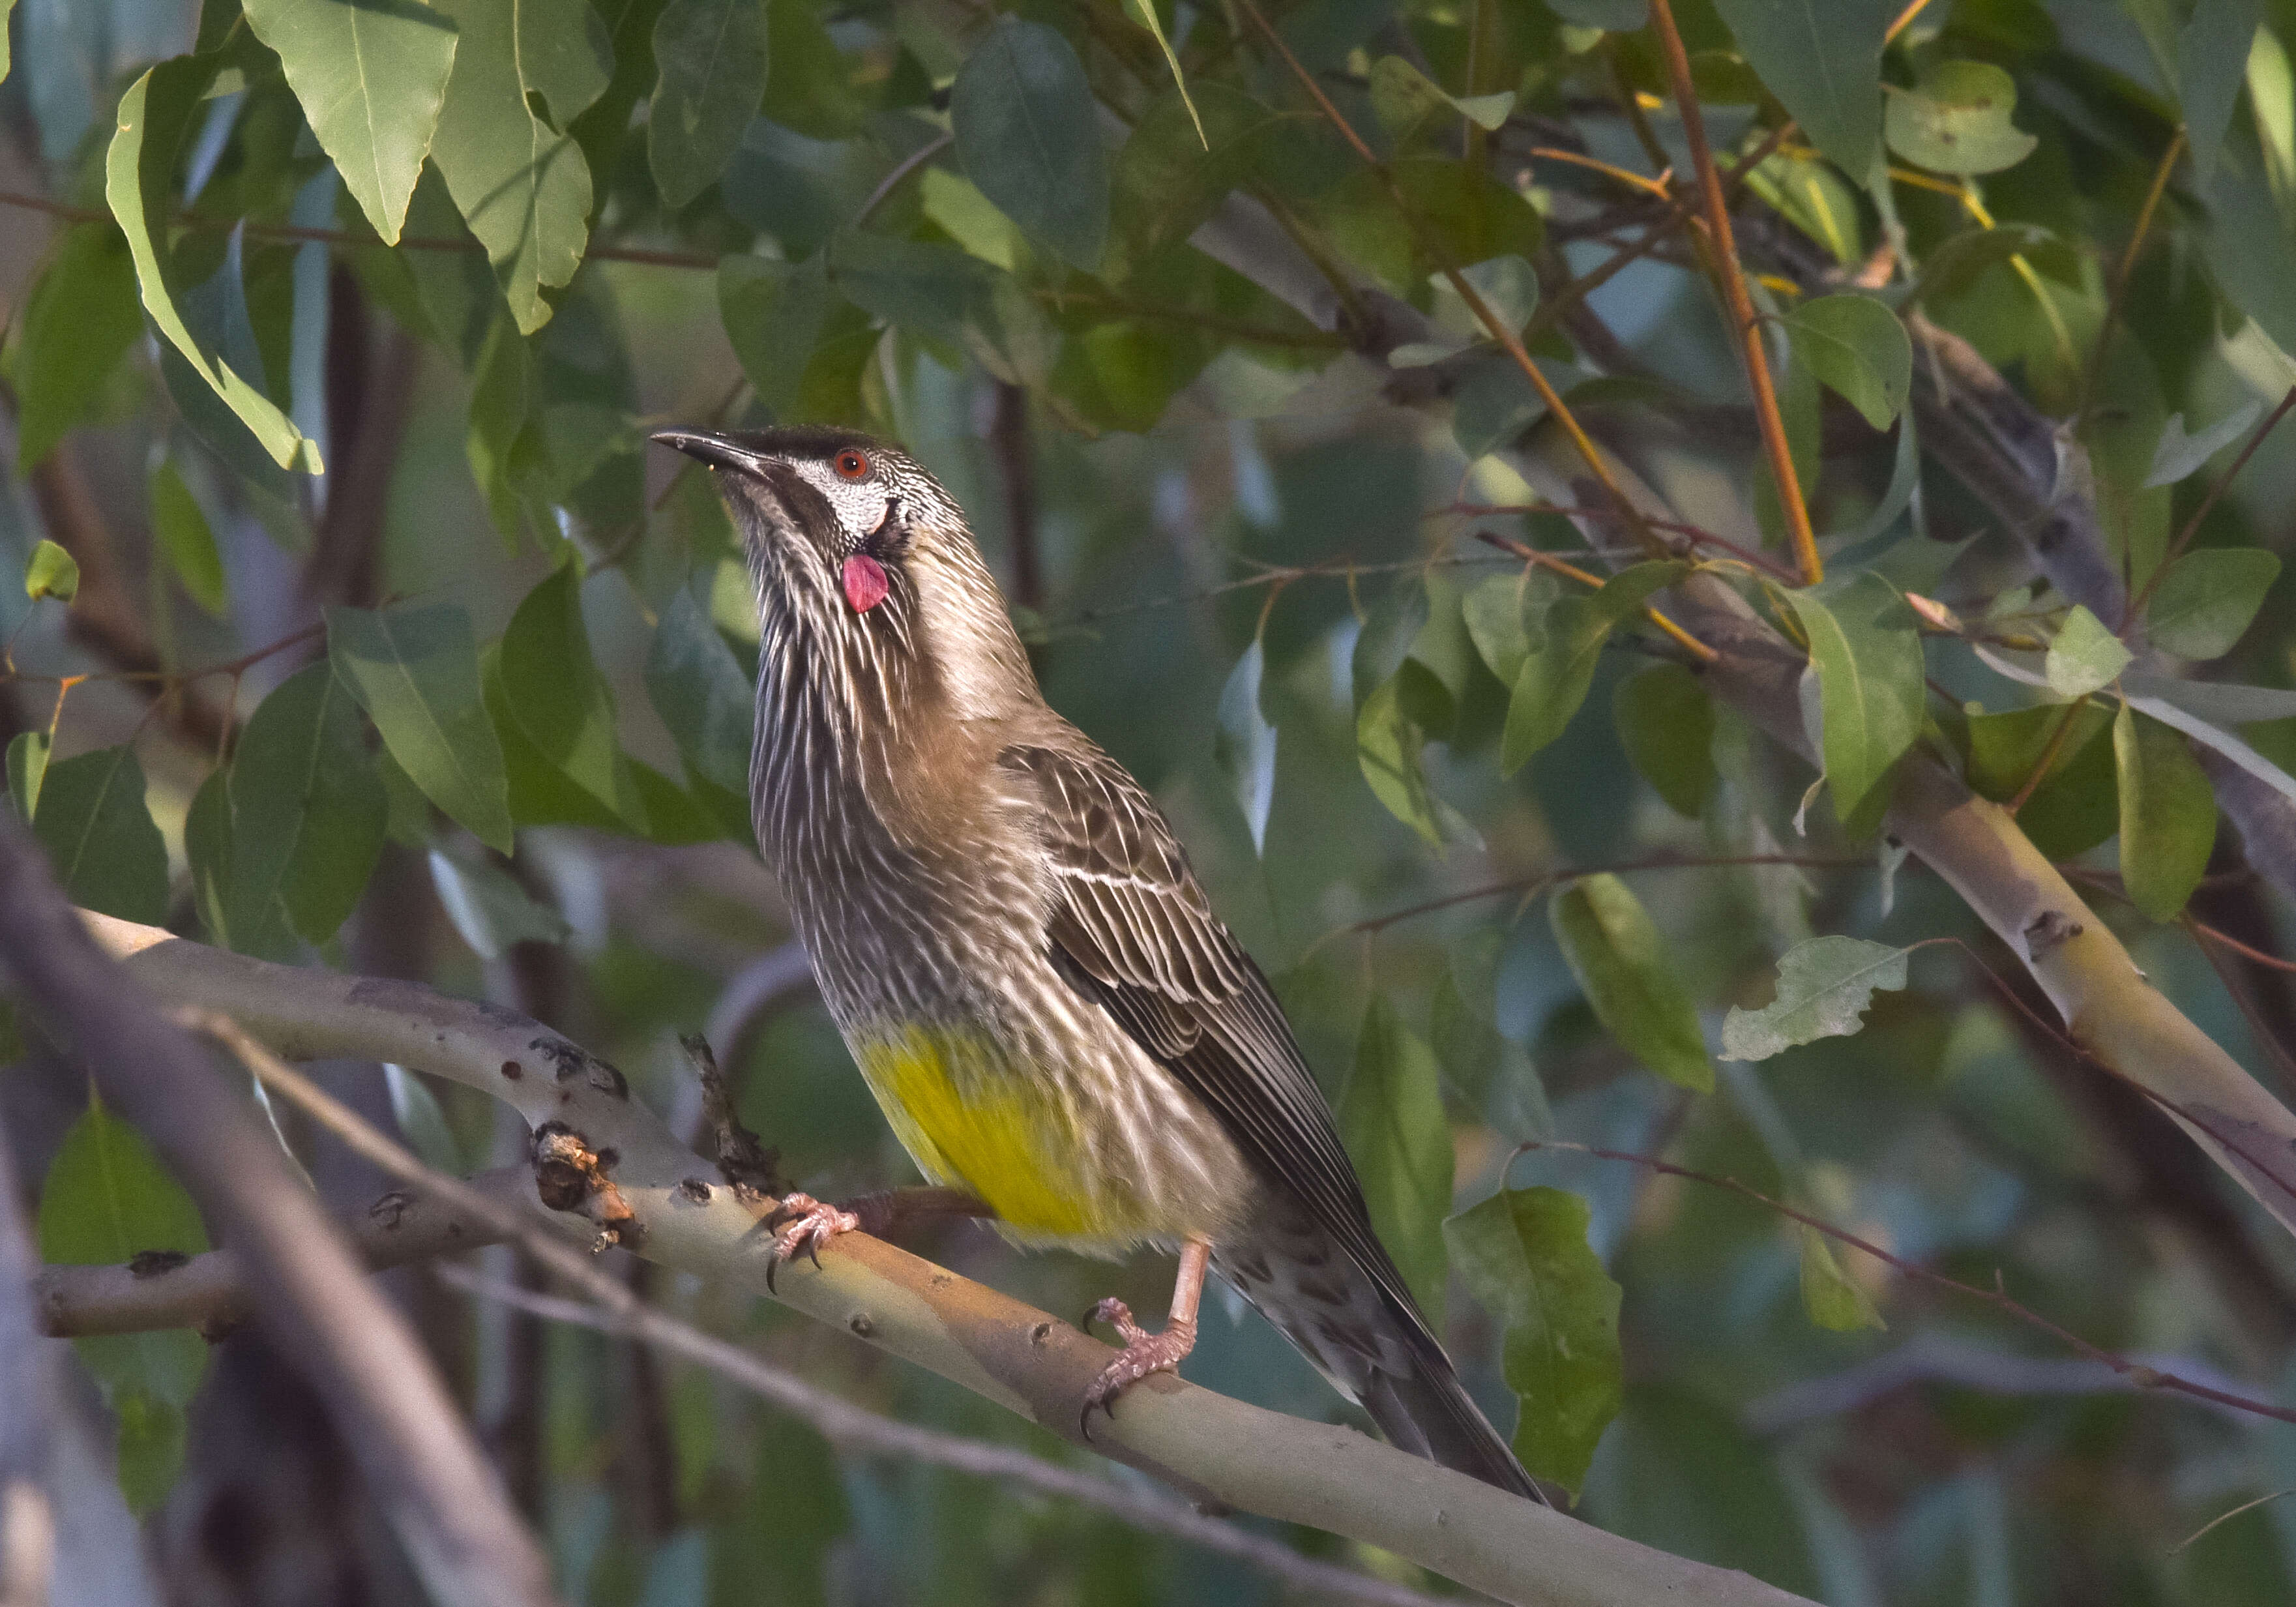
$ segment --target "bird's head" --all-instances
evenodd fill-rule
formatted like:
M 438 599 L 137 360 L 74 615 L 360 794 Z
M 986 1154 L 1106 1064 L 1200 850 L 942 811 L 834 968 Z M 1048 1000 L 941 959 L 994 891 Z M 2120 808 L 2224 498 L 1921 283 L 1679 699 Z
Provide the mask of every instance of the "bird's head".
M 849 430 L 790 427 L 738 431 L 665 429 L 651 438 L 709 466 L 741 537 L 756 585 L 765 636 L 778 650 L 842 669 L 856 703 L 891 708 L 931 694 L 951 700 L 959 717 L 995 717 L 1015 693 L 1014 676 L 1033 692 L 1027 660 L 961 508 L 930 472 L 897 446 Z

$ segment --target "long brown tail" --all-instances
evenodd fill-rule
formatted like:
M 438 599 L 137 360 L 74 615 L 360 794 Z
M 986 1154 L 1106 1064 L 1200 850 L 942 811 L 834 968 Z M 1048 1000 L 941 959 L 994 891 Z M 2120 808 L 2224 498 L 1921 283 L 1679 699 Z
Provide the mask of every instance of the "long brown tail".
M 1258 1222 L 1249 1241 L 1216 1247 L 1213 1264 L 1337 1389 L 1364 1407 L 1389 1440 L 1398 1447 L 1512 1492 L 1545 1502 L 1545 1496 L 1464 1390 L 1449 1359 L 1422 1318 L 1346 1253 L 1302 1211 L 1275 1209 Z

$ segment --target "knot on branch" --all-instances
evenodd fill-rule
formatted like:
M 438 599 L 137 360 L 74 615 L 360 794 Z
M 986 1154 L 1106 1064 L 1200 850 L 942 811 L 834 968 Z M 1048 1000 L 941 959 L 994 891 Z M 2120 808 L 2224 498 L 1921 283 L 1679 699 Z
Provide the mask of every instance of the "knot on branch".
M 562 1122 L 548 1122 L 536 1130 L 531 1152 L 537 1193 L 544 1205 L 553 1210 L 586 1214 L 600 1226 L 605 1239 L 633 1248 L 644 1239 L 644 1226 L 609 1172 L 620 1157 L 611 1148 L 593 1149 L 585 1138 Z
M 2046 909 L 2037 915 L 2023 928 L 2022 933 L 2030 960 L 2038 961 L 2069 939 L 2080 935 L 2086 930 L 2081 923 L 2071 920 L 2062 912 L 2054 909 Z

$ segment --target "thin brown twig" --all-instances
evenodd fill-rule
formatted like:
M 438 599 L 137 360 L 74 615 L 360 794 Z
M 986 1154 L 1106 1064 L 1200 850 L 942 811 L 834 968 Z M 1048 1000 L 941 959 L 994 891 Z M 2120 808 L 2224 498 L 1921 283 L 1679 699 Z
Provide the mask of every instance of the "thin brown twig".
M 1562 427 L 1604 492 L 1617 503 L 1629 528 L 1655 545 L 1661 545 L 1643 523 L 1641 512 L 1620 488 L 1598 447 L 1528 352 L 1517 331 L 1502 319 L 1445 254 L 1436 250 L 1423 220 L 1390 169 L 1364 142 L 1252 0 L 1238 1 L 1332 127 L 1381 180 L 1407 228 L 1438 264 L 1439 272 L 1464 304 L 1529 380 L 1552 417 Z M 1652 610 L 1653 621 L 1701 660 L 1712 661 L 1720 655 L 1662 614 Z
M 1169 1536 L 1236 1558 L 1295 1585 L 1387 1607 L 1436 1607 L 1425 1594 L 1305 1557 L 1283 1546 L 1198 1513 L 1160 1492 L 1130 1490 L 1107 1479 L 1060 1466 L 1017 1447 L 992 1445 L 888 1418 L 821 1391 L 798 1376 L 641 1301 L 626 1283 L 604 1273 L 585 1254 L 501 1201 L 430 1167 L 260 1044 L 232 1018 L 211 1011 L 178 1011 L 183 1024 L 215 1038 L 261 1081 L 380 1168 L 512 1242 L 587 1297 L 586 1302 L 560 1300 L 469 1275 L 447 1278 L 477 1293 L 544 1316 L 636 1339 L 720 1373 L 800 1419 L 840 1447 L 946 1467 L 1086 1504 L 1136 1528 Z
M 1534 1151 L 1558 1151 L 1582 1153 L 1593 1158 L 1639 1166 L 1652 1171 L 1737 1193 L 1798 1224 L 1865 1253 L 1907 1276 L 1980 1300 L 2046 1333 L 2086 1359 L 2104 1366 L 2137 1387 L 2171 1391 L 2270 1419 L 2296 1423 L 2296 1410 L 2218 1390 L 2129 1359 L 2092 1343 L 2007 1295 L 1997 1272 L 1997 1287 L 1990 1291 L 1963 1282 L 1899 1256 L 1863 1237 L 1777 1200 L 1734 1179 L 1685 1168 L 1652 1156 L 1563 1141 L 1527 1140 L 1516 1147 L 1513 1157 Z
M 1687 55 L 1668 0 L 1650 0 L 1650 16 L 1662 49 L 1699 185 L 1713 258 L 1712 266 L 1741 346 L 1766 452 L 1792 546 L 1803 584 L 1816 584 L 1824 574 L 1808 508 L 1803 498 L 1767 361 L 1766 332 L 1752 303 L 1737 254 L 1727 203 L 1707 139 Z
M 1492 531 L 1478 531 L 1477 537 L 1531 564 L 1546 569 L 1598 591 L 1606 583 L 1605 578 L 1572 564 L 1556 555 Z M 1720 655 L 1684 631 L 1654 606 L 1644 604 L 1642 615 L 1660 631 L 1696 653 L 1703 661 L 1711 662 Z
M 2087 418 L 2136 266 L 2147 242 L 2152 220 L 2186 141 L 2186 131 L 2181 125 L 2175 132 L 2154 172 L 2148 192 L 2136 217 L 2133 231 L 2116 267 L 2102 323 L 2083 377 L 2073 416 L 2076 423 Z
M 2125 609 L 2120 628 L 2125 633 L 2153 594 L 2170 566 L 2180 557 L 2195 537 L 2200 525 L 2275 427 L 2296 405 L 2296 386 L 2292 386 L 2276 406 L 2257 427 L 2231 463 L 2217 478 L 2158 562 L 2144 586 L 2132 596 Z
M 1796 577 L 1777 561 L 1702 527 L 1682 521 L 1645 517 L 1643 521 L 1652 529 L 1681 536 L 1693 544 L 1713 546 L 1780 579 L 1792 582 Z M 1424 518 L 1442 515 L 1489 516 L 1546 514 L 1617 521 L 1620 518 L 1615 509 L 1546 503 L 1505 504 L 1488 504 L 1456 502 L 1430 512 Z
M 2296 973 L 2296 963 L 2249 945 L 2218 928 L 2187 915 L 2183 922 L 2196 938 L 2204 938 L 2231 950 L 2253 963 L 2286 972 Z
M 2086 694 L 2067 706 L 2052 731 L 2030 773 L 2005 808 L 2013 817 L 2018 816 L 2052 769 L 2081 712 L 2091 701 L 2091 694 Z
M 2296 1060 L 2263 1016 L 2244 981 L 2234 974 L 2225 956 L 2199 939 L 2199 934 L 2190 929 L 2196 924 L 2190 916 L 2180 916 L 2178 924 L 2186 926 L 2190 937 L 2244 1019 L 2252 1037 L 2276 1064 L 2284 1083 L 2296 1083 Z

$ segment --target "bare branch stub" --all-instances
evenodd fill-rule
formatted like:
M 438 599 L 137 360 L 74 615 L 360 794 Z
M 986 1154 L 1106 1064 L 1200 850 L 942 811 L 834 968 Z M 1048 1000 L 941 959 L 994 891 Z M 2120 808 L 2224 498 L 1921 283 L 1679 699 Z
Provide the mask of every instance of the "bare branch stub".
M 537 1192 L 543 1203 L 552 1210 L 585 1213 L 597 1223 L 604 1238 L 630 1248 L 644 1240 L 644 1225 L 610 1174 L 619 1157 L 612 1148 L 592 1146 L 586 1139 L 562 1122 L 546 1122 L 535 1131 L 531 1150 Z
M 680 1044 L 695 1070 L 701 1088 L 703 1120 L 716 1139 L 716 1161 L 719 1174 L 746 1204 L 786 1193 L 788 1190 L 778 1171 L 780 1150 L 764 1145 L 757 1134 L 741 1123 L 729 1085 L 705 1036 L 694 1034 L 681 1037 Z

